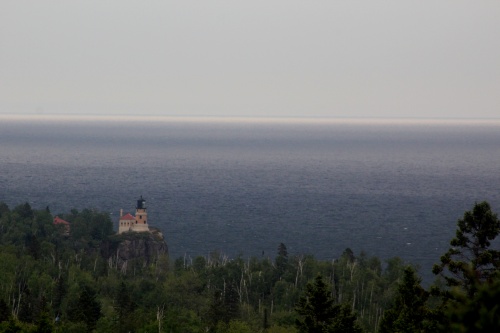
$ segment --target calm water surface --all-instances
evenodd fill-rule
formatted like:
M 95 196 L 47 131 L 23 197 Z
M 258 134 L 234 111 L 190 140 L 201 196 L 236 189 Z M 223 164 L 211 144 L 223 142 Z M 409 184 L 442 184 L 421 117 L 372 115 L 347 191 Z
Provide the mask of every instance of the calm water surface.
M 346 247 L 384 258 L 399 256 L 422 267 L 420 273 L 429 280 L 431 266 L 448 248 L 449 240 L 453 237 L 457 219 L 477 201 L 488 200 L 498 213 L 500 206 L 500 126 L 488 124 L 417 124 L 345 122 L 309 123 L 186 121 L 133 122 L 87 121 L 19 121 L 0 119 L 0 199 L 12 207 L 27 200 L 36 208 L 50 207 L 52 213 L 64 213 L 73 208 L 81 209 L 89 207 L 110 212 L 116 221 L 120 208 L 133 213 L 135 201 L 142 194 L 147 200 L 150 224 L 163 229 L 172 257 L 204 255 L 215 250 L 234 256 L 241 254 L 248 256 L 274 255 L 280 242 L 286 243 L 290 254 L 306 253 L 328 260 L 338 257 Z

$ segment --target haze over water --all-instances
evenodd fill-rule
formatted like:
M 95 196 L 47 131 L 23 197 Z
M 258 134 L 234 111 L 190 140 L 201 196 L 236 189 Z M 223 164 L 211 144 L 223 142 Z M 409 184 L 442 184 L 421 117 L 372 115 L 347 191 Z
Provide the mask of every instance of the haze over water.
M 421 266 L 421 274 L 429 279 L 431 266 L 447 249 L 455 231 L 457 219 L 477 201 L 488 200 L 497 213 L 500 208 L 500 126 L 498 121 L 423 121 L 303 119 L 280 120 L 152 118 L 144 122 L 130 117 L 126 122 L 97 118 L 56 120 L 46 117 L 21 119 L 3 116 L 0 120 L 0 200 L 12 206 L 28 201 L 36 208 L 50 207 L 53 214 L 69 212 L 71 208 L 94 208 L 110 212 L 116 223 L 120 208 L 133 213 L 135 201 L 142 194 L 147 201 L 150 224 L 163 230 L 172 257 L 205 255 L 215 250 L 234 256 L 274 256 L 279 242 L 285 243 L 290 254 L 311 254 L 320 259 L 330 260 L 338 257 L 349 246 L 357 255 L 362 251 L 385 259 L 396 255 Z

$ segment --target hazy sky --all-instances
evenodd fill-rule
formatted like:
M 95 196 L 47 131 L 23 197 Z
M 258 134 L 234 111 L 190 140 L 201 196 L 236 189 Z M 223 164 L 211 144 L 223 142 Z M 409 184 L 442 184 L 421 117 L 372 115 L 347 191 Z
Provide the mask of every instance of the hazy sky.
M 288 0 L 244 1 L 66 1 L 15 1 L 0 1 L 0 114 L 139 114 L 185 116 L 258 116 L 397 117 L 500 118 L 500 1 L 292 1 Z

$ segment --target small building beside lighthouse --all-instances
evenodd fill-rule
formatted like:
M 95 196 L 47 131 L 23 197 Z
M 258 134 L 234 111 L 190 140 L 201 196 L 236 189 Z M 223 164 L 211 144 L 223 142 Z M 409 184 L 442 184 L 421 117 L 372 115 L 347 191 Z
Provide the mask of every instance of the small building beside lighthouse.
M 118 234 L 129 231 L 136 232 L 149 232 L 148 219 L 146 206 L 146 202 L 142 196 L 137 201 L 136 209 L 135 213 L 135 217 L 129 213 L 123 215 L 123 210 L 120 210 L 119 226 L 118 230 Z

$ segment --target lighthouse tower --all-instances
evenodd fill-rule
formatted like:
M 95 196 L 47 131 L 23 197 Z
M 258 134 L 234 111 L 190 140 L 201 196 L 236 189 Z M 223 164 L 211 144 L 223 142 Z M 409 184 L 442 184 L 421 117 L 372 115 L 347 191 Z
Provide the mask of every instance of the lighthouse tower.
M 141 196 L 139 200 L 137 200 L 136 212 L 135 217 L 129 213 L 123 216 L 123 210 L 120 210 L 119 227 L 118 234 L 131 231 L 134 232 L 149 232 L 147 212 L 146 209 L 146 202 Z
M 149 231 L 148 222 L 147 212 L 146 207 L 146 201 L 142 198 L 142 194 L 140 198 L 137 202 L 135 218 L 135 223 L 132 227 L 131 230 L 137 232 L 145 232 Z

